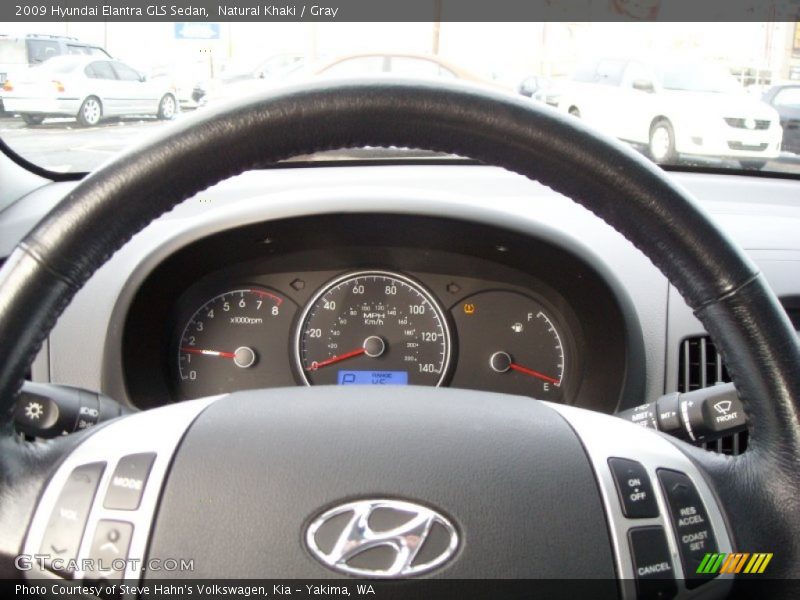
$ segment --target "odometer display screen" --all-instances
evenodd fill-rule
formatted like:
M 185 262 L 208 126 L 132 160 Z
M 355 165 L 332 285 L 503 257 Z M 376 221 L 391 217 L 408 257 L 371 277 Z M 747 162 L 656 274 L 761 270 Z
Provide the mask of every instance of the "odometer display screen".
M 408 385 L 408 372 L 404 371 L 348 371 L 340 370 L 338 373 L 337 383 L 340 385 Z
M 402 275 L 378 271 L 366 271 L 345 275 L 328 284 L 313 298 L 300 321 L 297 336 L 297 357 L 298 367 L 305 381 L 314 385 L 380 384 L 439 385 L 444 380 L 450 361 L 450 333 L 444 314 L 431 295 L 418 283 Z

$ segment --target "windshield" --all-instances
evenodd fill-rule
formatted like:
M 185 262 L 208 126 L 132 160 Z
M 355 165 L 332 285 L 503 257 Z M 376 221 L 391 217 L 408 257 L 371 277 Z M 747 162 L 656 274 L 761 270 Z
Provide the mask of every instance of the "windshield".
M 782 106 L 800 108 L 800 87 L 789 87 L 782 89 L 775 95 L 774 104 L 777 106 Z
M 80 173 L 91 171 L 154 132 L 238 99 L 312 81 L 354 77 L 380 78 L 403 77 L 482 86 L 573 118 L 622 141 L 659 164 L 681 167 L 800 173 L 800 142 L 791 130 L 782 128 L 779 110 L 798 104 L 798 91 L 785 85 L 800 76 L 800 38 L 793 23 L 736 22 L 714 23 L 575 22 L 513 23 L 425 22 L 401 23 L 291 22 L 71 22 L 57 23 L 0 23 L 0 137 L 24 158 L 51 171 Z M 374 148 L 324 155 L 339 160 L 387 157 L 384 152 Z M 392 159 L 417 158 L 431 154 L 393 148 Z
M 724 66 L 715 65 L 691 64 L 684 63 L 662 67 L 661 72 L 662 87 L 667 90 L 729 94 L 745 93 L 745 89 L 731 74 Z

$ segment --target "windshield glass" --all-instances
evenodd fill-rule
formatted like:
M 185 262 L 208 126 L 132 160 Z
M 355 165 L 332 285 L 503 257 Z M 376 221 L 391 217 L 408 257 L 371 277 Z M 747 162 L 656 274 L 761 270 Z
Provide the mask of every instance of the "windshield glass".
M 782 106 L 800 108 L 800 87 L 788 87 L 778 91 L 775 97 L 774 102 L 776 106 Z
M 745 89 L 724 66 L 682 63 L 684 64 L 669 65 L 661 68 L 661 78 L 663 88 L 668 90 L 728 94 L 744 93 Z
M 800 174 L 800 138 L 782 128 L 780 112 L 798 104 L 798 91 L 787 86 L 800 77 L 800 38 L 792 22 L 722 22 L 718 23 L 618 22 L 471 23 L 465 22 L 361 23 L 333 22 L 69 22 L 57 23 L 2 23 L 0 32 L 0 137 L 24 158 L 51 171 L 87 173 L 162 128 L 246 96 L 273 92 L 287 85 L 349 77 L 391 78 L 400 77 L 483 86 L 566 115 L 621 140 L 658 164 Z M 325 154 L 325 159 L 386 158 L 385 152 L 374 148 Z M 431 154 L 393 148 L 391 158 L 417 158 Z

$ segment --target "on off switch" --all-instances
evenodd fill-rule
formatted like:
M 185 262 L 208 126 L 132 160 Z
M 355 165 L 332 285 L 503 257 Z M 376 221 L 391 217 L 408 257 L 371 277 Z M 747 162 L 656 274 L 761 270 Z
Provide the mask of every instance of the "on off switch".
M 657 517 L 659 513 L 650 478 L 642 464 L 632 460 L 620 458 L 609 458 L 608 463 L 611 470 L 622 506 L 623 514 L 629 518 L 644 518 Z

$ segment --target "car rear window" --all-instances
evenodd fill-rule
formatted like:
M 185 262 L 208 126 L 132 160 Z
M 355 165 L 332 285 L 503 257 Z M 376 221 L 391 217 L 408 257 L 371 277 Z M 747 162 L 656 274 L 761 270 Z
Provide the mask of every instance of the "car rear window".
M 53 40 L 47 40 L 29 39 L 27 41 L 30 63 L 33 64 L 43 63 L 50 58 L 61 54 L 61 50 L 58 42 Z

